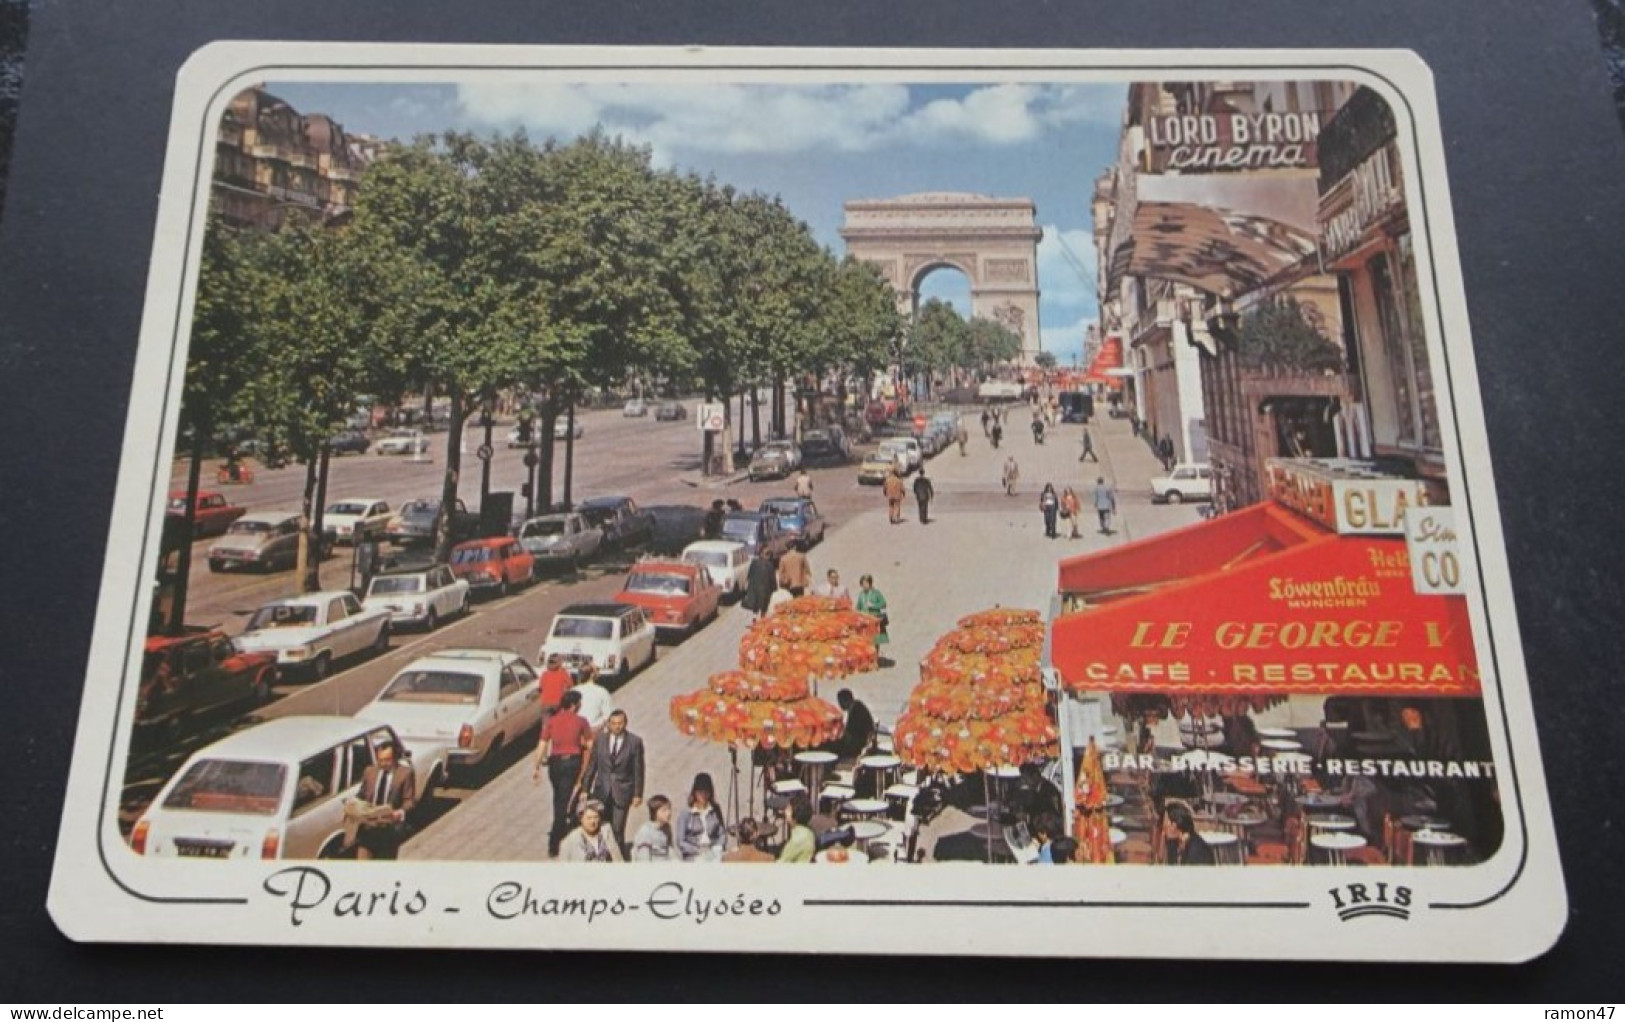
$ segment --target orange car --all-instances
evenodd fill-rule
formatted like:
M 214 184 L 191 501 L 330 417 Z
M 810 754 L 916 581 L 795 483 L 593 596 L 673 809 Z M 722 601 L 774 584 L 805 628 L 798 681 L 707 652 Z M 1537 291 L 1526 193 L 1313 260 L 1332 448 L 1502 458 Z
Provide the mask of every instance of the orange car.
M 534 579 L 534 556 L 512 537 L 504 536 L 467 541 L 451 548 L 450 565 L 453 575 L 466 580 L 474 593 L 494 593 L 499 596 L 506 596 L 511 588 L 526 585 Z
M 615 597 L 616 602 L 640 607 L 645 610 L 660 636 L 681 638 L 692 634 L 717 616 L 723 591 L 712 579 L 704 566 L 673 560 L 648 559 L 637 562 L 630 571 L 623 589 Z

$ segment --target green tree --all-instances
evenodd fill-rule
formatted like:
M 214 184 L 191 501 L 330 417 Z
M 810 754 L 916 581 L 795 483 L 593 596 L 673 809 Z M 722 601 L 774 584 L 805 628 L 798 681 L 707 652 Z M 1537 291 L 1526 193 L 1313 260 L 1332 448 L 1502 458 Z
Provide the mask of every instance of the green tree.
M 1322 333 L 1306 314 L 1304 308 L 1294 298 L 1286 297 L 1261 303 L 1243 315 L 1237 328 L 1239 355 L 1242 365 L 1251 369 L 1279 369 L 1308 373 L 1341 371 L 1345 364 L 1342 350 Z
M 1057 364 L 1057 358 L 1052 352 L 1044 351 L 1039 351 L 1035 357 L 1035 362 L 1038 367 L 1045 370 L 1051 370 L 1055 368 Z
M 966 360 L 960 364 L 965 368 L 988 372 L 1019 357 L 1022 350 L 1022 341 L 1018 334 L 995 320 L 975 316 L 970 322 Z

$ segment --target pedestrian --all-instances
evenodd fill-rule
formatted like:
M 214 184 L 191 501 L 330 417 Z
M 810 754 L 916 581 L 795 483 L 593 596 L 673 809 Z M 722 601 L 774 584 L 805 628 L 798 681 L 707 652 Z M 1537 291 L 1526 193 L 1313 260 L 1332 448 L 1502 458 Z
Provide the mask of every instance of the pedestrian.
M 1069 523 L 1070 539 L 1077 539 L 1081 537 L 1079 521 L 1081 516 L 1081 504 L 1075 490 L 1070 487 L 1065 487 L 1061 497 L 1061 514 Z
M 550 858 L 558 857 L 560 843 L 569 829 L 570 808 L 579 784 L 584 751 L 591 740 L 591 730 L 578 711 L 581 701 L 579 693 L 573 690 L 564 694 L 558 711 L 543 724 L 533 771 L 533 782 L 538 782 L 545 762 L 552 791 L 552 820 L 549 836 L 548 853 Z
M 663 795 L 655 795 L 647 800 L 649 820 L 641 825 L 633 837 L 630 856 L 632 861 L 649 862 L 665 862 L 673 860 L 676 856 L 675 842 L 672 821 L 673 813 L 671 800 Z
M 838 571 L 834 569 L 829 569 L 826 574 L 826 580 L 813 587 L 813 595 L 828 598 L 850 600 L 852 599 L 849 589 L 841 583 Z
M 1090 461 L 1098 462 L 1099 461 L 1094 448 L 1092 437 L 1092 431 L 1085 425 L 1082 435 L 1082 450 L 1079 458 L 1079 462 Z
M 1019 479 L 1019 467 L 1013 455 L 1007 457 L 1002 474 L 1002 485 L 1008 496 L 1014 496 Z
M 555 653 L 548 656 L 544 669 L 539 679 L 538 686 L 543 722 L 557 711 L 564 695 L 572 686 L 573 679 L 568 671 L 564 668 L 561 656 Z
M 902 520 L 902 514 L 901 509 L 905 491 L 902 480 L 896 467 L 894 465 L 887 475 L 883 485 L 883 490 L 888 506 L 888 516 L 890 524 L 899 524 Z
M 1054 538 L 1058 537 L 1057 526 L 1057 520 L 1060 508 L 1060 500 L 1052 484 L 1046 483 L 1041 492 L 1039 505 L 1044 521 L 1046 538 Z
M 919 520 L 922 525 L 929 523 L 929 503 L 934 497 L 934 486 L 928 478 L 923 465 L 913 484 L 913 490 L 917 503 Z
M 758 550 L 752 560 L 748 569 L 746 590 L 740 605 L 759 618 L 765 615 L 776 587 L 776 569 L 764 551 Z
M 704 538 L 714 540 L 720 538 L 726 514 L 725 506 L 722 499 L 714 499 L 706 514 L 704 522 Z
M 1158 446 L 1159 455 L 1165 471 L 1171 471 L 1175 463 L 1175 450 L 1171 436 L 1164 435 Z
M 810 825 L 814 813 L 808 797 L 797 795 L 791 803 L 790 814 L 793 825 L 788 839 L 780 851 L 777 862 L 781 864 L 803 864 L 813 862 L 817 847 L 817 837 Z
M 728 498 L 726 501 L 726 507 L 727 513 L 740 513 L 744 511 L 743 504 L 736 498 Z
M 881 647 L 889 643 L 889 618 L 886 599 L 880 591 L 875 588 L 872 575 L 866 574 L 860 578 L 860 592 L 855 603 L 855 610 L 879 619 L 879 629 L 874 639 L 878 654 Z M 880 667 L 890 666 L 890 661 L 882 655 L 878 657 Z
M 579 825 L 563 839 L 561 851 L 558 857 L 562 862 L 593 863 L 625 861 L 620 846 L 603 826 L 605 807 L 596 800 L 588 800 L 581 806 Z
M 1105 483 L 1103 477 L 1097 477 L 1097 481 L 1093 495 L 1093 503 L 1099 518 L 1100 532 L 1104 534 L 1111 534 L 1111 518 L 1116 509 L 1115 491 Z
M 985 437 L 990 436 L 990 424 L 992 417 L 991 410 L 987 407 L 983 407 L 980 418 Z
M 777 573 L 777 585 L 794 598 L 804 595 L 813 578 L 812 570 L 805 551 L 807 547 L 806 540 L 798 538 L 780 560 Z
M 580 698 L 579 712 L 590 727 L 596 732 L 605 726 L 615 709 L 613 698 L 608 689 L 598 682 L 598 672 L 596 666 L 589 661 L 583 664 L 577 683 L 573 690 Z
M 605 729 L 597 734 L 589 748 L 584 771 L 583 791 L 591 798 L 604 804 L 612 833 L 623 856 L 628 852 L 626 829 L 629 812 L 642 804 L 645 774 L 644 743 L 639 736 L 628 731 L 628 717 L 624 710 L 616 709 L 609 716 Z
M 1031 425 L 1031 429 L 1035 444 L 1042 445 L 1045 431 L 1045 424 L 1043 419 L 1039 413 L 1035 411 Z
M 375 761 L 363 771 L 357 794 L 376 808 L 389 808 L 389 813 L 369 814 L 358 826 L 355 839 L 357 860 L 395 860 L 406 835 L 406 818 L 416 806 L 415 778 L 411 765 L 398 760 L 398 752 L 394 743 L 387 741 L 379 744 L 375 751 Z
M 967 450 L 968 432 L 961 421 L 956 422 L 955 437 L 960 453 L 962 457 L 966 456 Z
M 798 470 L 794 483 L 794 493 L 798 498 L 810 499 L 813 494 L 813 481 L 804 467 Z
M 991 427 L 990 437 L 992 446 L 996 449 L 999 447 L 1003 434 L 1003 428 L 1001 423 L 996 418 Z
M 679 814 L 676 834 L 679 851 L 684 862 L 719 862 L 723 853 L 726 834 L 721 812 L 715 803 L 715 791 L 711 775 L 701 772 L 695 776 L 686 808 Z
M 370 584 L 375 574 L 379 559 L 379 550 L 377 541 L 370 536 L 358 542 L 356 554 L 357 567 L 360 577 L 360 593 L 364 597 L 370 588 Z

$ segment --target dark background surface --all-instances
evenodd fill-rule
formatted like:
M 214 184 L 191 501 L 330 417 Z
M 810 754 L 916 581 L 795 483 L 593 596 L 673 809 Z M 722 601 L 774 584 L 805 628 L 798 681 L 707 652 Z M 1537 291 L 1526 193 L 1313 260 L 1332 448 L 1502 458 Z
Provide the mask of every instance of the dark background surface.
M 0 900 L 0 1001 L 460 1000 L 769 998 L 774 1000 L 1005 999 L 1385 1000 L 1484 999 L 1580 1003 L 1618 997 L 1625 975 L 1625 816 L 1621 816 L 1623 612 L 1617 524 L 1625 475 L 1614 460 L 1625 366 L 1625 152 L 1590 6 L 1584 1 L 1445 0 L 1326 5 L 1280 2 L 1029 3 L 1014 13 L 991 4 L 897 0 L 886 5 L 771 2 L 668 5 L 607 0 L 570 6 L 529 2 L 298 2 L 49 0 L 32 8 L 26 78 L 0 251 L 0 532 L 8 547 L 0 594 L 0 693 L 7 729 Z M 98 588 L 114 482 L 151 244 L 175 70 L 195 47 L 229 38 L 530 43 L 1006 47 L 1409 47 L 1424 56 L 1436 79 L 1476 354 L 1522 631 L 1569 892 L 1570 926 L 1552 953 L 1518 968 L 1012 960 L 969 967 L 955 960 L 732 958 L 719 956 L 454 953 L 73 945 L 55 931 L 44 906 Z M 1099 167 L 1078 168 L 1080 203 Z

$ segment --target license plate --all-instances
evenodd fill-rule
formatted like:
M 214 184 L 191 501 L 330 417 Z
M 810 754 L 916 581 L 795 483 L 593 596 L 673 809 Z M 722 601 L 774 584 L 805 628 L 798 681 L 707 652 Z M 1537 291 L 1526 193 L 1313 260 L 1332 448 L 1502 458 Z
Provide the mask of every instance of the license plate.
M 177 856 L 184 857 L 229 858 L 234 846 L 232 843 L 218 843 L 176 842 Z

